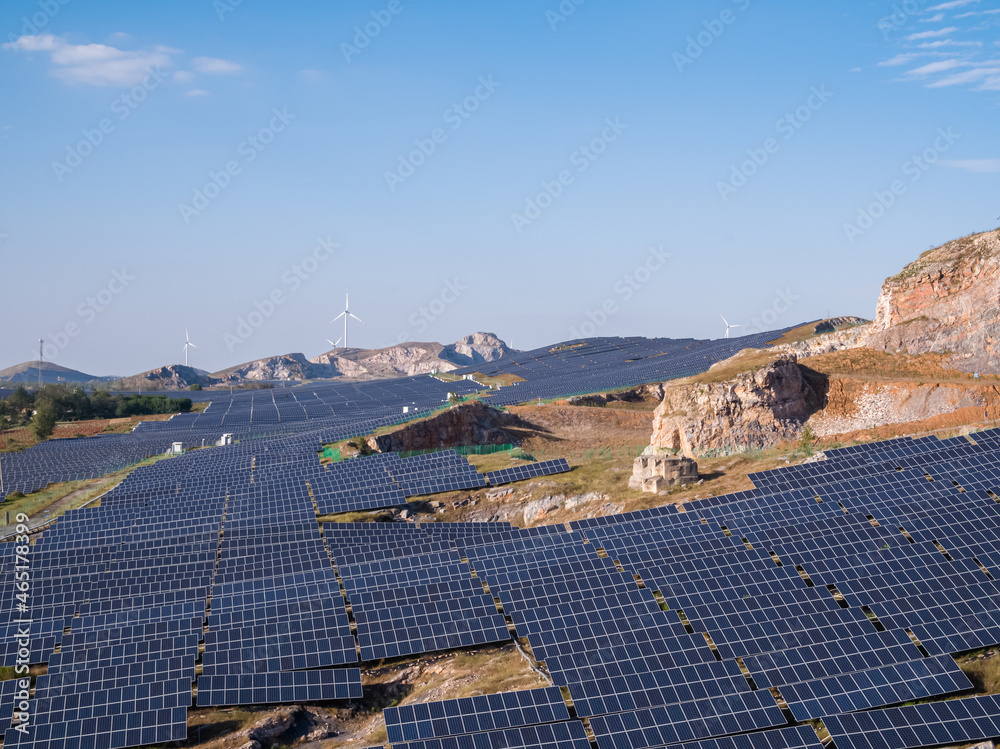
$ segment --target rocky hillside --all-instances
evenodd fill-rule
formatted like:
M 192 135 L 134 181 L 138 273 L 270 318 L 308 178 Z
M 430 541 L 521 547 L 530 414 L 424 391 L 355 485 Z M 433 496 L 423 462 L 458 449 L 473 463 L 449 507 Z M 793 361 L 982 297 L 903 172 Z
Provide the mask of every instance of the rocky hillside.
M 755 361 L 749 371 L 739 372 L 720 382 L 688 380 L 665 384 L 663 400 L 654 413 L 651 452 L 677 451 L 688 457 L 696 457 L 711 452 L 737 452 L 797 439 L 804 423 L 823 404 L 823 397 L 809 381 L 794 354 L 778 354 L 763 362 Z M 712 367 L 718 371 L 720 366 L 740 369 L 731 358 Z
M 504 342 L 492 333 L 477 332 L 443 348 L 438 357 L 461 367 L 495 361 L 514 352 Z
M 290 353 L 246 362 L 211 374 L 180 365 L 170 365 L 125 378 L 121 381 L 128 388 L 184 389 L 195 383 L 204 386 L 273 381 L 343 378 L 360 379 L 375 379 L 451 371 L 460 367 L 493 361 L 513 351 L 493 333 L 475 333 L 449 345 L 437 343 L 406 343 L 382 349 L 335 349 L 309 360 L 301 353 Z M 5 373 L 16 374 L 24 370 L 35 379 L 36 371 L 29 364 L 0 372 L 0 381 Z M 54 370 L 74 372 L 54 365 L 45 365 Z M 90 375 L 77 374 L 89 380 L 94 379 Z
M 527 426 L 518 417 L 486 405 L 480 401 L 471 402 L 457 405 L 431 418 L 405 425 L 387 434 L 368 437 L 368 443 L 374 450 L 382 452 L 418 450 L 470 445 L 511 444 L 520 442 L 520 436 L 516 429 Z
M 118 384 L 125 389 L 134 390 L 159 389 L 167 390 L 186 389 L 192 385 L 197 384 L 205 387 L 219 383 L 221 381 L 200 370 L 182 365 L 169 365 L 119 380 Z
M 282 380 L 297 380 L 331 378 L 342 374 L 328 364 L 313 363 L 300 353 L 291 353 L 283 355 L 265 358 L 242 364 L 213 374 L 219 381 L 237 383 Z
M 925 353 L 950 353 L 949 366 L 967 372 L 1000 373 L 1000 229 L 967 236 L 926 252 L 900 272 L 883 283 L 870 336 L 866 342 L 867 347 L 888 352 Z
M 506 344 L 494 334 L 478 332 L 449 345 L 435 343 L 409 342 L 386 348 L 373 350 L 357 349 L 334 349 L 310 360 L 314 364 L 330 366 L 338 374 L 326 375 L 359 378 L 373 378 L 409 376 L 434 372 L 446 372 L 465 366 L 494 361 L 512 352 Z

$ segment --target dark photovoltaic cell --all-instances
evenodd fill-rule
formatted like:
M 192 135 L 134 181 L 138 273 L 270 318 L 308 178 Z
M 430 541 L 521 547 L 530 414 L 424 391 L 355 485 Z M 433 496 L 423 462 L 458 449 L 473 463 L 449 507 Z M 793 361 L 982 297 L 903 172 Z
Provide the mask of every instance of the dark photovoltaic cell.
M 559 687 L 510 692 L 387 708 L 383 710 L 389 742 L 394 745 L 404 742 L 547 723 L 568 721 L 570 717 Z
M 570 471 L 570 467 L 565 458 L 558 459 L 520 465 L 487 473 L 486 478 L 490 485 L 495 486 L 522 480 L 561 473 Z
M 591 718 L 590 723 L 600 749 L 642 749 L 786 725 L 787 721 L 768 690 L 747 693 Z
M 341 669 L 270 673 L 230 676 L 203 676 L 198 679 L 197 706 L 225 706 L 356 699 L 362 696 L 360 669 Z
M 813 729 L 808 726 L 796 726 L 796 727 L 776 729 L 755 733 L 721 737 L 702 741 L 676 745 L 673 749 L 821 749 L 822 745 Z
M 832 715 L 880 707 L 968 690 L 974 686 L 949 654 L 937 657 L 908 662 L 812 681 L 782 686 L 780 690 L 795 718 L 801 721 Z
M 980 741 L 997 737 L 1000 733 L 1000 696 L 990 695 L 875 711 L 825 717 L 823 721 L 838 749 L 917 749 L 924 747 Z
M 404 743 L 393 744 L 393 749 L 590 749 L 590 744 L 582 724 L 576 721 L 556 723 L 456 736 L 429 739 Z

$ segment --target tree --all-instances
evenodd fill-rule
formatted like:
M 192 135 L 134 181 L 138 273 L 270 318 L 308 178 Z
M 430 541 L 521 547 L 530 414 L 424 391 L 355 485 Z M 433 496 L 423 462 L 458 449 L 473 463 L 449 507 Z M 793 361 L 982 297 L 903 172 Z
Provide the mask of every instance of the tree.
M 32 428 L 35 438 L 40 442 L 49 438 L 53 433 L 57 420 L 55 410 L 51 404 L 42 402 L 36 410 L 32 423 Z
M 195 384 L 190 385 L 188 389 L 190 391 L 202 391 L 202 385 L 198 383 L 193 383 Z

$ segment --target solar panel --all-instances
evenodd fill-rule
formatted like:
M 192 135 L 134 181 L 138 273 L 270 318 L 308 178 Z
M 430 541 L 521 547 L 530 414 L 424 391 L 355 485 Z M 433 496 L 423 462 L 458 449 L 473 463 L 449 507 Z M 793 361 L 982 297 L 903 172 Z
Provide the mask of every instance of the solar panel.
M 203 676 L 198 679 L 197 705 L 202 706 L 222 706 L 344 700 L 361 698 L 362 694 L 360 669 L 341 669 L 267 673 L 247 675 Z
M 404 742 L 516 727 L 566 721 L 571 719 L 559 687 L 548 687 L 539 689 L 483 695 L 438 702 L 423 703 L 387 708 L 383 710 L 389 742 L 394 745 Z

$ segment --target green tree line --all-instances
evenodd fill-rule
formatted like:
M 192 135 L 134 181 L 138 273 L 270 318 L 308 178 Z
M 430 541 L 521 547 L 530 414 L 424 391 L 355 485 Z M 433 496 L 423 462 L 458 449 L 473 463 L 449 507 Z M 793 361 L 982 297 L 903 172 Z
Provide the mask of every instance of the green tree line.
M 44 440 L 50 436 L 57 422 L 115 418 L 183 412 L 189 412 L 193 402 L 188 398 L 171 398 L 159 395 L 128 395 L 112 394 L 103 390 L 97 390 L 89 394 L 81 387 L 62 384 L 48 384 L 36 392 L 28 391 L 22 386 L 5 398 L 0 400 L 0 429 L 32 425 L 37 439 Z

